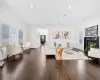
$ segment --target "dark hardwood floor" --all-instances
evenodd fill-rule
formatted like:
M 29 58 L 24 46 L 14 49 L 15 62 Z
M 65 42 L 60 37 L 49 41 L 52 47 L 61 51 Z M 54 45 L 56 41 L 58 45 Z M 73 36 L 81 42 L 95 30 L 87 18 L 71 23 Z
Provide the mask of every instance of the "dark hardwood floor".
M 31 51 L 30 55 L 29 53 L 24 53 L 23 58 L 19 58 L 16 56 L 17 58 L 13 61 L 6 61 L 4 67 L 2 68 L 0 68 L 0 80 L 100 80 L 100 64 L 94 64 L 94 63 L 90 61 L 78 60 L 61 60 L 63 61 L 52 59 L 46 59 L 42 51 L 41 52 L 41 48 L 37 49 L 35 49 L 31 50 Z

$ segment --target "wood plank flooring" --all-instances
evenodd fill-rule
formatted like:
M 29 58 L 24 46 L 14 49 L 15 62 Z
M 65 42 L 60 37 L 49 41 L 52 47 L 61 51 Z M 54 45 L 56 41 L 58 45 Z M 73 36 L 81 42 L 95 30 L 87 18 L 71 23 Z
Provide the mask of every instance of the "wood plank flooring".
M 100 64 L 91 62 L 92 61 L 76 60 L 61 60 L 63 61 L 59 60 L 51 59 L 46 59 L 42 51 L 41 52 L 41 48 L 37 49 L 32 50 L 30 54 L 28 53 L 24 53 L 23 58 L 17 58 L 16 60 L 12 61 L 6 61 L 6 62 L 3 68 L 0 69 L 0 80 L 100 80 Z

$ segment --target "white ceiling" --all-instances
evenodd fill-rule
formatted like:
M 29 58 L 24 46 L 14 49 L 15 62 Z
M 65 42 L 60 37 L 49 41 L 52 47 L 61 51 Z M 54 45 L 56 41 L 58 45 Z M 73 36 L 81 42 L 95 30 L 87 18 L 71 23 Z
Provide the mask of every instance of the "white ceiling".
M 100 15 L 100 0 L 5 0 L 5 2 L 11 9 L 19 18 L 19 20 L 20 18 L 22 22 L 23 20 L 25 24 L 41 26 L 42 27 L 59 25 L 68 26 L 73 26 L 77 24 L 82 22 L 83 21 L 97 17 L 99 17 Z M 33 5 L 33 8 L 30 8 L 30 5 Z M 71 6 L 71 8 L 68 7 Z M 2 3 L 4 3 L 3 1 Z

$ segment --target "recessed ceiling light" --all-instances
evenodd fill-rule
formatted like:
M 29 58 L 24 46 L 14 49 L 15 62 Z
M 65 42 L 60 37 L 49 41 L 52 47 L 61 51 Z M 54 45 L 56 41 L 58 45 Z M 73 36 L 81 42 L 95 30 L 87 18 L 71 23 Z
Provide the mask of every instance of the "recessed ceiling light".
M 33 5 L 31 3 L 30 8 L 33 8 Z
M 65 16 L 66 16 L 66 14 L 62 15 Z
M 71 6 L 68 7 L 71 8 Z

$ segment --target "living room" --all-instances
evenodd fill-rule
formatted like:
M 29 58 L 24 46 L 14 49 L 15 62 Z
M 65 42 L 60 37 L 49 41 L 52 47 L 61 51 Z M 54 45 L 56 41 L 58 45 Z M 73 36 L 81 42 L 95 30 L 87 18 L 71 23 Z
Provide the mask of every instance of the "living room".
M 99 52 L 100 52 L 99 48 L 100 48 L 100 16 L 100 4 L 99 6 L 100 1 L 98 0 L 86 0 L 82 1 L 78 0 L 77 1 L 73 0 L 48 0 L 50 1 L 42 0 L 13 0 L 3 0 L 1 1 L 0 2 L 0 80 L 35 80 L 33 79 L 40 80 L 76 80 L 99 80 L 100 64 L 99 60 L 100 56 Z

